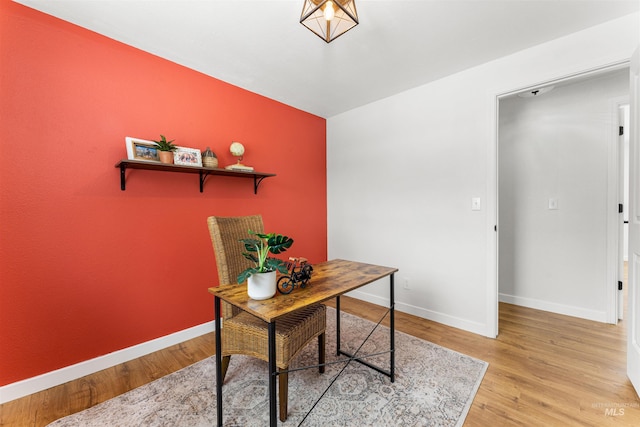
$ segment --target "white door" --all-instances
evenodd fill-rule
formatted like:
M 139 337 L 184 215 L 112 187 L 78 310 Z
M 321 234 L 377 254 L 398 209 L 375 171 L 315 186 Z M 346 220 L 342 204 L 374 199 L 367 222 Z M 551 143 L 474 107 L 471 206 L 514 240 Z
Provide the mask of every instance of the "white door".
M 640 131 L 640 45 L 632 57 L 630 71 L 630 146 L 629 169 L 630 182 L 629 205 L 629 260 L 628 271 L 629 287 L 628 294 L 629 298 L 627 331 L 628 337 L 627 362 L 627 373 L 636 391 L 640 396 Z

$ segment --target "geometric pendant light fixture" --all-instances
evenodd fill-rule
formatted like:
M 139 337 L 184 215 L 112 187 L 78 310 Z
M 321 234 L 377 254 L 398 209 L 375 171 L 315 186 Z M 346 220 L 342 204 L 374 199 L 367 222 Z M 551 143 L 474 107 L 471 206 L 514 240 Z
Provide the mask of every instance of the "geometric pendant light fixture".
M 328 43 L 335 39 L 357 25 L 358 25 L 358 18 L 355 4 L 355 0 L 305 0 L 300 20 L 301 23 L 321 38 Z

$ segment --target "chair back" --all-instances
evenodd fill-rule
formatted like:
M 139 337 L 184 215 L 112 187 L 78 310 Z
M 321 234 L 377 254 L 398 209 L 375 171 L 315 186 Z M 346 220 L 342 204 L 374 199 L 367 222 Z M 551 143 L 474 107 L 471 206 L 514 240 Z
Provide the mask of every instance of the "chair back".
M 212 216 L 207 219 L 208 226 L 216 260 L 216 264 L 218 272 L 219 284 L 224 284 L 237 283 L 237 276 L 247 268 L 251 267 L 252 263 L 243 256 L 244 246 L 239 240 L 250 237 L 248 230 L 260 233 L 264 233 L 263 221 L 261 215 L 250 215 L 252 216 L 232 217 L 222 217 Z M 230 304 L 223 303 L 223 314 L 225 318 L 229 318 L 234 315 L 236 310 L 232 313 Z

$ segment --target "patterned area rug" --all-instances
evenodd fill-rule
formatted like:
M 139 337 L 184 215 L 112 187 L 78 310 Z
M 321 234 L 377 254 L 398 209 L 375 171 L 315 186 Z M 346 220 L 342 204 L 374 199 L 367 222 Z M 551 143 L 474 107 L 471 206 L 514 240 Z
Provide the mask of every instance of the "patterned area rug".
M 462 426 L 467 413 L 487 368 L 487 363 L 396 331 L 396 379 L 392 384 L 387 377 L 357 362 L 328 365 L 324 374 L 319 374 L 317 369 L 302 370 L 289 373 L 289 417 L 283 426 Z M 215 361 L 212 357 L 81 412 L 56 421 L 49 425 L 57 427 L 84 426 L 175 426 L 186 427 L 216 426 Z M 223 389 L 224 426 L 266 426 L 269 420 L 267 362 L 244 356 L 233 356 L 231 361 Z M 341 317 L 342 348 L 354 353 L 364 341 L 358 355 L 378 353 L 389 349 L 389 330 L 381 325 L 366 339 L 376 324 L 342 312 Z M 335 354 L 335 310 L 327 308 L 327 362 L 340 359 Z M 315 340 L 295 359 L 295 368 L 317 363 L 317 346 Z M 366 359 L 387 370 L 389 365 L 389 354 Z

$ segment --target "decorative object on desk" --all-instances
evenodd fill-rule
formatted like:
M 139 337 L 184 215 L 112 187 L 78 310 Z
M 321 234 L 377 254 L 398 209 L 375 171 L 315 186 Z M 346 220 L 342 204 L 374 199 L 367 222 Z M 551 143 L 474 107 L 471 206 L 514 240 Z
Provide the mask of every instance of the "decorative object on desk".
M 244 146 L 239 142 L 233 142 L 230 146 L 230 151 L 232 155 L 238 159 L 236 164 L 230 165 L 225 168 L 229 170 L 244 171 L 253 171 L 254 169 L 253 167 L 244 165 L 241 163 L 245 150 Z
M 217 168 L 218 166 L 218 160 L 215 154 L 210 148 L 211 147 L 207 147 L 205 151 L 202 152 L 202 162 L 205 167 L 213 168 Z
M 279 254 L 286 251 L 294 242 L 292 238 L 283 235 L 272 233 L 265 234 L 261 233 L 256 233 L 250 230 L 248 234 L 256 236 L 256 238 L 248 238 L 240 240 L 247 252 L 242 253 L 244 257 L 253 262 L 256 266 L 248 268 L 239 274 L 236 281 L 240 284 L 247 281 L 247 291 L 250 298 L 257 300 L 267 299 L 273 297 L 276 292 L 276 270 L 283 274 L 287 274 L 288 272 L 285 262 L 279 259 L 267 256 L 270 254 Z M 267 276 L 262 277 L 266 272 Z
M 488 366 L 486 362 L 451 350 L 396 330 L 396 381 L 390 384 L 388 377 L 361 364 L 352 362 L 344 372 L 339 374 L 345 363 L 337 363 L 335 339 L 326 339 L 326 373 L 319 376 L 316 369 L 300 370 L 290 375 L 291 412 L 284 426 L 441 426 L 458 427 L 463 425 Z M 216 416 L 215 357 L 210 357 L 178 371 L 85 410 L 54 422 L 48 427 L 73 427 L 134 426 L 215 425 Z M 224 424 L 247 427 L 261 427 L 269 425 L 265 379 L 265 361 L 238 354 L 228 368 L 228 375 L 234 380 L 225 382 Z M 355 350 L 375 325 L 370 321 L 342 312 L 341 325 L 343 337 L 348 333 L 351 350 Z M 380 326 L 365 343 L 366 354 L 387 349 L 389 329 Z M 314 346 L 308 346 L 299 353 L 290 365 L 290 369 L 311 365 L 317 362 Z M 335 309 L 327 307 L 327 337 L 336 335 Z M 377 362 L 385 363 L 389 355 L 375 356 Z
M 330 42 L 354 27 L 359 23 L 355 4 L 355 0 L 305 0 L 300 20 L 300 23 L 316 34 L 327 43 Z
M 174 153 L 174 162 L 176 165 L 193 166 L 202 167 L 202 159 L 200 150 L 198 149 L 183 147 L 177 147 Z
M 175 140 L 167 141 L 164 135 L 160 135 L 160 140 L 153 140 L 156 144 L 159 151 L 159 155 L 161 163 L 170 164 L 174 164 L 174 158 L 173 151 L 177 150 L 178 147 L 171 143 Z
M 313 269 L 311 265 L 307 263 L 308 259 L 301 257 L 289 257 L 289 261 L 285 263 L 288 273 L 288 274 L 280 277 L 277 282 L 277 289 L 283 294 L 290 294 L 297 284 L 301 288 L 305 288 L 310 279 Z
M 125 137 L 125 141 L 127 150 L 127 158 L 130 160 L 134 160 L 152 162 L 159 162 L 160 160 L 157 144 L 152 141 L 145 140 L 129 137 Z
M 250 298 L 258 301 L 272 298 L 276 293 L 276 271 L 269 272 L 252 274 L 247 280 L 247 293 Z

